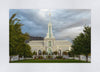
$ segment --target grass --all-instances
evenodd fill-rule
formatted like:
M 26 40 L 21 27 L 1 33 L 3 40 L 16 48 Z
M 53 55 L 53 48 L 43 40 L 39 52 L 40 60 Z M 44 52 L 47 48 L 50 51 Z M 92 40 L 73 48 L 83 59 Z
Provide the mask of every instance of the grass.
M 9 62 L 12 63 L 89 63 L 91 62 L 82 61 L 70 59 L 68 59 L 62 60 L 64 59 L 58 60 L 37 60 L 29 59 L 31 60 L 26 60 L 14 61 Z

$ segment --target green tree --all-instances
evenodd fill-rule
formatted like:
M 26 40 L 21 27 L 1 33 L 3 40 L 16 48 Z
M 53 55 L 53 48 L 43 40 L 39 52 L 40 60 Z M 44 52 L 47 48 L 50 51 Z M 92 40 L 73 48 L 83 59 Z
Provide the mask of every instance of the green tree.
M 73 49 L 75 56 L 76 54 L 79 58 L 80 61 L 80 56 L 82 53 L 82 48 L 83 44 L 82 39 L 84 37 L 83 33 L 80 33 L 80 35 L 76 37 L 73 41 L 73 43 L 72 47 L 74 50 Z
M 46 55 L 47 54 L 46 51 L 43 51 L 43 55 Z
M 75 53 L 73 48 L 72 47 L 71 51 L 68 52 L 69 56 L 74 58 L 72 59 L 75 59 Z
M 9 20 L 9 28 L 10 26 L 9 31 L 9 35 L 10 33 L 9 38 L 9 47 L 10 45 L 9 50 L 10 54 L 9 52 L 10 57 L 13 55 L 17 55 L 22 56 L 23 55 L 25 57 L 29 56 L 30 54 L 31 56 L 30 46 L 26 44 L 25 45 L 25 40 L 29 39 L 29 37 L 28 33 L 23 34 L 21 30 L 21 26 L 24 24 L 21 24 L 19 19 L 14 17 L 17 15 L 15 14 L 13 14 L 11 18 Z M 19 50 L 20 50 L 20 51 L 19 52 Z M 22 52 L 22 53 L 21 54 L 21 52 Z M 25 52 L 26 52 L 26 53 L 25 54 Z M 28 53 L 29 53 L 29 54 L 28 55 Z
M 56 51 L 52 52 L 56 55 L 59 53 Z
M 18 45 L 17 49 L 16 47 L 17 53 L 19 56 L 20 57 L 24 56 L 25 58 L 28 57 L 32 57 L 31 49 L 29 45 L 24 43 L 25 44 L 22 44 Z
M 65 51 L 64 50 L 63 55 L 67 55 L 69 54 Z
M 34 50 L 33 55 L 37 55 L 37 51 L 36 53 Z
M 17 41 L 18 39 L 16 34 L 18 33 L 19 34 L 22 32 L 16 28 L 18 27 L 14 26 L 18 24 L 20 20 L 16 18 L 16 19 L 13 18 L 17 15 L 15 14 L 13 14 L 11 18 L 9 20 L 9 33 L 10 31 L 9 35 L 10 33 L 9 38 L 9 42 L 10 50 L 9 48 L 10 53 L 10 57 L 12 55 L 17 55 L 16 47 L 17 45 Z M 15 22 L 16 20 L 16 24 Z M 20 23 L 19 25 L 21 25 Z M 17 30 L 18 30 L 18 31 L 17 32 Z
M 86 56 L 86 60 L 88 63 L 88 54 L 90 54 L 91 48 L 91 27 L 87 26 L 88 27 L 84 27 L 83 33 L 80 33 L 79 36 L 78 36 L 73 40 L 72 51 L 74 51 L 74 55 L 78 55 L 80 60 L 80 55 L 83 54 Z
M 91 27 L 85 27 L 84 31 L 83 29 L 84 33 L 84 37 L 83 42 L 84 44 L 82 49 L 83 53 L 86 57 L 86 61 L 88 62 L 88 55 L 91 54 Z

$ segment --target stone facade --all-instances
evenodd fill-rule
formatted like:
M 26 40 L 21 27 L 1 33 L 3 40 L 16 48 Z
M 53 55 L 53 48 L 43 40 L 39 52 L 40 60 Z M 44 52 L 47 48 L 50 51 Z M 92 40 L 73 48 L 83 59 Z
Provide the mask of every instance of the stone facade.
M 52 40 L 48 39 L 50 40 L 38 40 L 34 41 L 36 40 L 32 41 L 31 41 L 28 43 L 31 47 L 31 51 L 34 52 L 34 51 L 38 53 L 39 53 L 39 49 L 42 53 L 44 51 L 49 52 L 49 48 L 51 51 L 52 52 L 56 51 L 59 52 L 60 50 L 62 55 L 62 52 L 66 51 L 70 51 L 71 50 L 71 46 L 72 44 L 68 41 L 64 40 L 66 41 L 62 40 Z M 49 43 L 47 42 L 51 41 L 51 46 L 49 46 Z

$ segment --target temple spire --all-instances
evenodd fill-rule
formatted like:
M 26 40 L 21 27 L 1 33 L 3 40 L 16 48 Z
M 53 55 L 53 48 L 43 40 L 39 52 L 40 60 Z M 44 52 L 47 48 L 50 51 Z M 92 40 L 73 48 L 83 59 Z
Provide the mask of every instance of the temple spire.
M 51 22 L 51 13 L 49 9 L 49 22 Z
M 49 16 L 51 16 L 50 10 L 49 12 Z
M 48 28 L 48 32 L 46 38 L 54 38 L 52 30 L 52 26 L 51 19 L 51 14 L 49 9 L 49 19 Z

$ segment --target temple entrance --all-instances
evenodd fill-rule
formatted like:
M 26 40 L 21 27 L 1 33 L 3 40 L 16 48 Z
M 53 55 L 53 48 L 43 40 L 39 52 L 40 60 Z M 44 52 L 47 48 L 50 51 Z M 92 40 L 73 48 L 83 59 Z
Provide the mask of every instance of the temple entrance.
M 48 51 L 48 55 L 52 55 L 52 51 L 51 48 L 48 48 L 47 53 Z
M 61 51 L 60 49 L 58 53 L 59 55 L 60 57 L 61 55 Z

